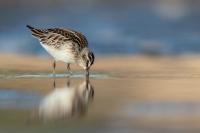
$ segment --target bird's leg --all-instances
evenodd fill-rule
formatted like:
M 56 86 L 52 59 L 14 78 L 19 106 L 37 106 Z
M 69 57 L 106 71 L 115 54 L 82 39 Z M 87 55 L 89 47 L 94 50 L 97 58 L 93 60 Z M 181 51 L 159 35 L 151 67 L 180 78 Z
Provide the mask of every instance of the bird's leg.
M 85 75 L 87 79 L 88 77 L 89 79 L 89 69 L 86 69 Z
M 67 77 L 67 87 L 70 87 L 70 77 Z
M 85 76 L 85 80 L 87 85 L 89 84 L 89 74 L 86 74 Z
M 53 84 L 53 89 L 57 88 L 56 87 L 55 79 L 54 77 Z
M 56 61 L 54 59 L 53 64 L 53 77 L 55 77 L 55 71 L 56 65 Z
M 72 76 L 71 67 L 70 69 L 70 64 L 68 62 L 67 66 L 67 70 L 70 76 L 71 74 Z

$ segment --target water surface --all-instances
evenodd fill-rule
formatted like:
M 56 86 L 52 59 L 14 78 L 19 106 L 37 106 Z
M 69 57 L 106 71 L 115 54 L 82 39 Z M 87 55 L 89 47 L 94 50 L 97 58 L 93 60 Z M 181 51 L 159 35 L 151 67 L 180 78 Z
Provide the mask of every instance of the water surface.
M 33 132 L 39 132 L 43 133 L 48 132 L 92 132 L 104 132 L 113 133 L 117 132 L 138 133 L 155 133 L 172 132 L 176 133 L 191 132 L 199 132 L 200 118 L 200 92 L 198 87 L 199 83 L 199 78 L 189 78 L 186 74 L 185 78 L 179 77 L 171 78 L 175 75 L 171 73 L 171 77 L 167 74 L 160 74 L 161 78 L 157 78 L 152 74 L 143 74 L 142 77 L 133 76 L 136 74 L 124 75 L 124 74 L 112 76 L 108 74 L 96 74 L 92 74 L 90 80 L 86 80 L 83 76 L 75 75 L 70 78 L 62 75 L 57 75 L 57 79 L 50 76 L 41 74 L 24 75 L 12 76 L 12 78 L 1 78 L 0 83 L 0 132 L 18 132 L 22 133 Z

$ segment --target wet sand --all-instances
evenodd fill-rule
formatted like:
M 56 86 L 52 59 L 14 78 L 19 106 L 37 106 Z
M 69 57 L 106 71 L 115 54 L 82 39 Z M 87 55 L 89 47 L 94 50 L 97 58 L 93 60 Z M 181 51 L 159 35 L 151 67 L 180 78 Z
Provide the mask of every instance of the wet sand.
M 0 106 L 0 130 L 9 132 L 22 130 L 25 132 L 29 131 L 46 132 L 52 131 L 59 132 L 65 131 L 78 132 L 134 132 L 151 133 L 172 132 L 176 133 L 189 132 L 200 132 L 200 118 L 200 59 L 198 56 L 172 57 L 148 57 L 144 56 L 124 57 L 107 57 L 97 58 L 94 66 L 92 67 L 89 87 L 85 85 L 85 80 L 84 76 L 79 76 L 83 73 L 79 67 L 73 66 L 74 76 L 68 78 L 62 75 L 65 71 L 66 66 L 60 62 L 57 68 L 58 76 L 55 80 L 56 87 L 54 87 L 54 80 L 51 76 L 47 77 L 51 72 L 51 59 L 31 57 L 5 55 L 0 57 L 2 61 L 0 65 L 1 74 L 0 85 L 0 89 L 2 94 L 9 90 L 9 94 L 7 98 L 0 96 L 1 101 Z M 71 94 L 80 94 L 82 95 L 70 95 L 76 102 L 79 101 L 75 108 L 73 107 L 75 111 L 65 114 L 62 119 L 54 119 L 49 121 L 44 119 L 45 117 L 40 118 L 38 114 L 41 103 L 45 99 L 54 99 L 62 94 L 54 90 L 62 90 L 62 89 L 71 91 L 64 91 L 66 95 Z M 13 98 L 12 91 L 27 92 L 20 98 Z M 91 85 L 94 91 L 94 96 L 91 98 L 92 91 Z M 46 102 L 49 106 L 48 110 L 51 110 L 49 102 Z M 81 110 L 86 111 L 80 116 Z M 70 99 L 66 99 L 63 103 L 70 101 Z M 83 94 L 86 101 L 81 98 Z M 80 90 L 85 90 L 81 93 L 76 93 L 81 91 Z M 58 117 L 55 113 L 50 114 Z M 17 99 L 20 102 L 13 102 Z M 68 115 L 72 113 L 74 115 Z

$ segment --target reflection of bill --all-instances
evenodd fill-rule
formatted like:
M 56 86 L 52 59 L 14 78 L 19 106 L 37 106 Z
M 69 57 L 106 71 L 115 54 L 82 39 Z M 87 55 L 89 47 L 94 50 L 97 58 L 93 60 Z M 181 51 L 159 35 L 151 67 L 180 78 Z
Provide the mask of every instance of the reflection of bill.
M 88 79 L 81 84 L 76 87 L 70 87 L 70 83 L 64 87 L 58 88 L 55 87 L 55 90 L 53 91 L 42 100 L 39 107 L 39 115 L 40 119 L 48 120 L 61 119 L 65 119 L 67 118 L 79 116 L 85 114 L 85 113 L 87 110 L 89 104 L 92 100 L 94 95 L 94 91 L 92 86 L 90 84 Z

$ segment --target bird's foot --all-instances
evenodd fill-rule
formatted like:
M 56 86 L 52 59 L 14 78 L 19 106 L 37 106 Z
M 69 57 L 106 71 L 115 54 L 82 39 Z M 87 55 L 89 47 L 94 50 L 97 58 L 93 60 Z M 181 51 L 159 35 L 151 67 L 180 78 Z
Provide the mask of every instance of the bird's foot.
M 70 68 L 70 64 L 67 64 L 68 77 L 72 76 L 72 72 Z
M 67 76 L 68 77 L 72 76 L 73 72 L 72 74 L 72 71 L 68 71 Z

